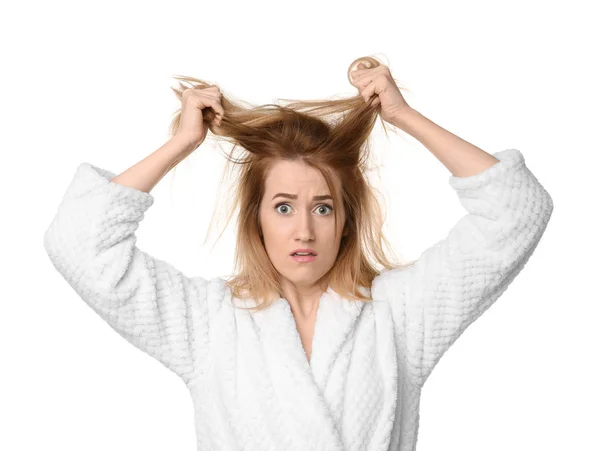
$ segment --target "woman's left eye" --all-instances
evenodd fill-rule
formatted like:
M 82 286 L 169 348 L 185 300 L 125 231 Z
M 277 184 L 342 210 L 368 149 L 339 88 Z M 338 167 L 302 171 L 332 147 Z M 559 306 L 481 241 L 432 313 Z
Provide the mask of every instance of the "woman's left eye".
M 330 206 L 326 204 L 323 204 L 318 207 L 319 209 L 324 208 L 329 209 L 330 212 L 333 211 L 333 207 Z
M 317 209 L 321 209 L 325 208 L 329 210 L 329 212 L 320 215 L 325 215 L 330 214 L 331 211 L 333 211 L 333 207 L 329 205 L 325 204 L 322 204 L 318 206 Z M 279 204 L 275 207 L 281 214 L 281 210 L 278 209 L 281 207 L 287 207 L 285 208 L 289 210 L 289 204 L 285 203 L 281 203 L 283 204 Z M 287 212 L 284 212 L 284 214 L 287 214 Z

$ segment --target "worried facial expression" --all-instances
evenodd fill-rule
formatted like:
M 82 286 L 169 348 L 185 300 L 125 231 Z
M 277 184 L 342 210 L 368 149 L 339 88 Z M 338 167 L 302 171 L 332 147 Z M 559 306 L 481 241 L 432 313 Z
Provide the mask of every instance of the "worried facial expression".
M 344 211 L 338 211 L 338 227 L 335 231 L 335 219 L 331 195 L 323 175 L 317 170 L 301 162 L 281 160 L 273 164 L 266 177 L 264 195 L 260 205 L 259 220 L 266 251 L 272 263 L 282 277 L 299 286 L 311 286 L 332 267 L 337 257 L 346 217 Z M 311 262 L 299 262 L 291 256 L 295 249 L 311 248 L 316 256 Z M 340 182 L 336 179 L 337 190 Z

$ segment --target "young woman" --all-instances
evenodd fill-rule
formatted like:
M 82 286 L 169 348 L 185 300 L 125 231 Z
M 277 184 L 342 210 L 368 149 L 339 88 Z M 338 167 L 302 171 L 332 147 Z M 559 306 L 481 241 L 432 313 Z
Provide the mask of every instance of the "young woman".
M 445 130 L 408 106 L 387 67 L 367 56 L 351 63 L 348 76 L 361 95 L 348 99 L 246 107 L 226 99 L 217 87 L 187 76 L 177 93 L 183 106 L 171 125 L 171 139 L 155 152 L 119 175 L 87 163 L 81 164 L 45 236 L 45 248 L 56 268 L 84 301 L 128 341 L 164 364 L 185 381 L 194 400 L 198 450 L 412 450 L 416 447 L 421 389 L 437 362 L 465 329 L 496 301 L 523 268 L 543 235 L 553 210 L 552 199 L 525 164 L 522 152 L 510 148 L 491 155 Z M 150 191 L 169 171 L 201 145 L 209 130 L 243 150 L 243 159 L 227 158 L 241 167 L 233 198 L 238 217 L 235 275 L 231 279 L 191 277 L 136 247 L 135 231 L 154 199 Z M 401 265 L 391 263 L 385 252 L 381 210 L 373 188 L 367 182 L 368 139 L 377 117 L 415 137 L 453 173 L 448 180 L 467 212 L 443 240 L 428 248 L 417 261 Z

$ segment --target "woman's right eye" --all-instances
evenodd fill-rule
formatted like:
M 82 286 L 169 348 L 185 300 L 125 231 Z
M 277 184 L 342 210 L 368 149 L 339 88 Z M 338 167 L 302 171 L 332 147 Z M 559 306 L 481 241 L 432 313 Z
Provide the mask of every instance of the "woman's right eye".
M 279 210 L 280 207 L 284 207 L 289 208 L 289 205 L 288 205 L 284 203 L 285 204 L 279 204 L 275 207 L 277 211 L 279 211 L 281 214 L 281 210 Z M 287 214 L 285 211 L 284 214 Z

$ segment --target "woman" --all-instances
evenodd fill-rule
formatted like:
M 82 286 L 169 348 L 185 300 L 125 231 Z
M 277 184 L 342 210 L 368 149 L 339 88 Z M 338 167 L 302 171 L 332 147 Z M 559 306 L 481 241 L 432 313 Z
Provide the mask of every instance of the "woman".
M 247 108 L 225 99 L 218 88 L 188 77 L 192 85 L 176 92 L 183 106 L 171 125 L 172 137 L 165 145 L 120 175 L 82 162 L 45 236 L 45 248 L 55 266 L 83 300 L 128 341 L 164 364 L 186 382 L 194 401 L 198 450 L 414 450 L 418 436 L 420 391 L 437 362 L 464 330 L 504 292 L 531 256 L 545 230 L 553 209 L 552 199 L 525 165 L 523 156 L 516 148 L 489 154 L 441 128 L 407 105 L 387 67 L 367 56 L 351 63 L 348 78 L 361 94 L 356 98 Z M 208 129 L 244 149 L 244 159 L 227 158 L 241 167 L 235 190 L 234 206 L 239 212 L 235 276 L 229 280 L 188 277 L 169 264 L 137 248 L 135 231 L 154 199 L 149 191 L 173 168 L 204 141 Z M 448 180 L 468 214 L 461 218 L 445 239 L 428 248 L 417 261 L 404 265 L 391 264 L 383 250 L 382 214 L 373 190 L 366 180 L 369 135 L 378 116 L 421 141 L 452 173 Z

